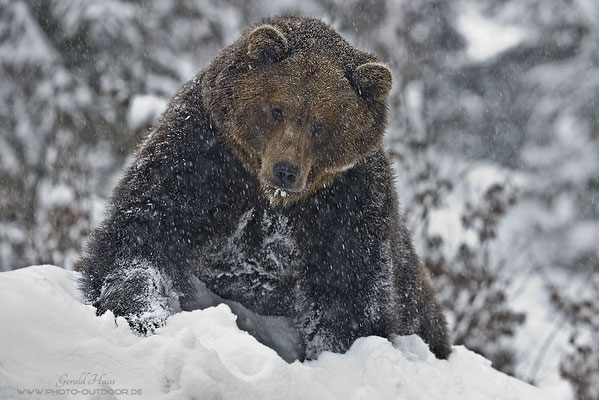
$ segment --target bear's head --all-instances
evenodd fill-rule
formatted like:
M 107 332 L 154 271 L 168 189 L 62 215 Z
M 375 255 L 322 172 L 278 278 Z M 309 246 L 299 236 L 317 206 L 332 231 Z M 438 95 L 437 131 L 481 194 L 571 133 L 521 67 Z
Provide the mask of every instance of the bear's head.
M 372 55 L 353 48 L 331 28 L 317 20 L 293 17 L 286 19 L 278 19 L 250 30 L 237 42 L 224 51 L 208 68 L 203 81 L 204 103 L 215 123 L 224 133 L 231 148 L 247 170 L 258 179 L 264 192 L 271 200 L 289 204 L 301 199 L 330 184 L 341 174 L 363 160 L 380 146 L 386 123 L 386 102 L 392 79 L 390 70 Z

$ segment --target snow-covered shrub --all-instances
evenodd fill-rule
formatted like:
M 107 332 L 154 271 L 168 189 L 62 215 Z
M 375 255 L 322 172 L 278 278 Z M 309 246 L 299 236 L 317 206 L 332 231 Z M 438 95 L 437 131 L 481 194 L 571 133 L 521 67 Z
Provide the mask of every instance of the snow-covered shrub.
M 509 340 L 525 319 L 525 314 L 512 310 L 507 292 L 512 277 L 506 273 L 505 264 L 511 261 L 498 256 L 493 247 L 497 234 L 497 228 L 506 212 L 513 206 L 516 200 L 514 189 L 505 183 L 490 184 L 473 200 L 463 202 L 461 211 L 460 226 L 455 238 L 444 237 L 432 228 L 433 214 L 445 206 L 450 195 L 460 184 L 457 179 L 441 172 L 440 167 L 431 160 L 431 151 L 426 145 L 412 146 L 396 153 L 398 168 L 404 176 L 410 177 L 399 186 L 413 187 L 414 191 L 411 196 L 402 199 L 406 213 L 416 234 L 416 241 L 422 245 L 420 250 L 423 261 L 433 275 L 437 292 L 448 314 L 455 344 L 461 344 L 480 353 L 493 362 L 494 367 L 507 373 L 514 374 L 514 368 L 517 361 Z
M 587 287 L 579 293 L 579 297 L 564 296 L 556 289 L 552 288 L 552 302 L 573 325 L 575 329 L 570 338 L 571 352 L 563 357 L 560 366 L 560 371 L 563 377 L 572 383 L 578 400 L 599 400 L 599 272 L 599 265 L 598 263 L 586 282 Z

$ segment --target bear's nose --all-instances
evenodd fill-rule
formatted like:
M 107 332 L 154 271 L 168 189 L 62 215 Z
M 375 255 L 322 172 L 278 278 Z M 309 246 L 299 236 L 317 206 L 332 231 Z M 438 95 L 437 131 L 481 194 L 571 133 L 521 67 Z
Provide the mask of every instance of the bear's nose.
M 277 162 L 273 167 L 273 172 L 276 184 L 283 188 L 288 188 L 294 184 L 298 180 L 300 173 L 300 168 L 297 166 L 287 162 Z

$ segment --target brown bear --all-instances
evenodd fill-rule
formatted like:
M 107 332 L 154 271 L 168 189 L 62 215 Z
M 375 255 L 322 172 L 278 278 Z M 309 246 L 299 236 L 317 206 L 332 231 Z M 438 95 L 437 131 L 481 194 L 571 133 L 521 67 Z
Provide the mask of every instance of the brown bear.
M 317 19 L 291 16 L 268 19 L 249 29 L 174 95 L 166 110 L 142 144 L 108 202 L 105 220 L 93 233 L 80 260 L 83 290 L 99 315 L 110 309 L 116 316 L 124 316 L 135 331 L 150 334 L 174 312 L 204 307 L 223 300 L 240 314 L 239 323 L 286 358 L 314 359 L 322 351 L 344 352 L 358 337 L 419 334 L 438 358 L 447 358 L 450 352 L 446 322 L 398 209 L 390 161 L 382 145 L 387 116 L 387 98 L 392 82 L 391 71 L 373 55 L 350 46 L 334 29 Z M 295 350 L 288 352 L 272 322 L 278 318 L 297 332 L 288 341 Z

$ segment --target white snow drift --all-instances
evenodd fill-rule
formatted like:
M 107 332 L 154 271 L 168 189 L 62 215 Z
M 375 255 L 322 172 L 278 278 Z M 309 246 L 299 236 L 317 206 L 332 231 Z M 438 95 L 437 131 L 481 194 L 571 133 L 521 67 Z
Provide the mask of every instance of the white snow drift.
M 449 361 L 437 361 L 417 336 L 398 337 L 393 344 L 379 336 L 359 339 L 346 354 L 323 353 L 317 361 L 286 363 L 271 349 L 262 345 L 235 325 L 235 317 L 227 306 L 222 305 L 199 311 L 179 313 L 169 318 L 167 325 L 152 337 L 139 337 L 132 334 L 125 320 L 119 317 L 116 322 L 110 313 L 96 318 L 94 308 L 83 304 L 75 284 L 76 274 L 53 266 L 37 266 L 0 274 L 0 399 L 85 399 L 308 399 L 470 399 L 551 399 L 550 394 L 491 369 L 490 362 L 462 347 L 456 347 Z

